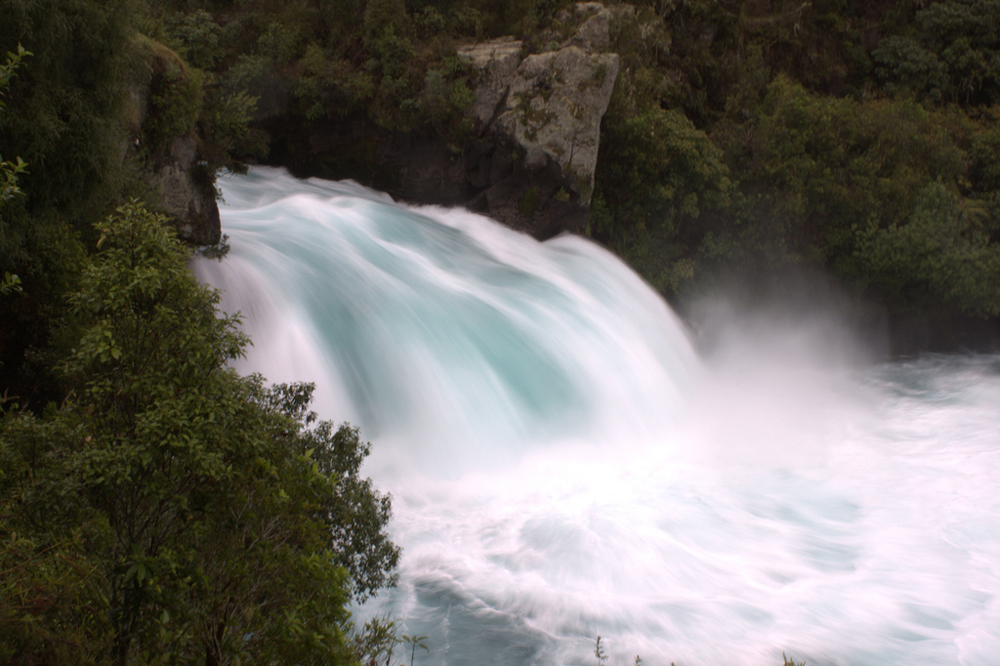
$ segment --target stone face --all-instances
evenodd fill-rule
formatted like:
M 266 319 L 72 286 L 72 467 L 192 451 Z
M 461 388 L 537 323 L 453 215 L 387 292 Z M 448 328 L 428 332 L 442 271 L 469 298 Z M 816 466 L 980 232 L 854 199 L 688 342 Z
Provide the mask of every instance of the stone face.
M 572 8 L 561 11 L 557 18 L 562 23 L 580 23 L 575 33 L 563 46 L 574 45 L 584 49 L 589 53 L 601 50 L 607 47 L 610 41 L 610 25 L 613 14 L 611 10 L 596 2 L 583 2 L 575 4 Z
M 549 160 L 558 164 L 567 178 L 568 188 L 578 194 L 582 204 L 589 205 L 600 138 L 600 122 L 607 108 L 618 70 L 618 56 L 614 54 L 589 54 L 576 46 L 569 46 L 556 51 L 529 56 L 520 65 L 507 94 L 505 108 L 496 120 L 496 129 L 513 138 L 525 152 L 526 165 L 530 168 L 543 167 Z
M 399 135 L 381 146 L 381 159 L 392 166 L 398 180 L 398 186 L 404 199 L 414 200 L 424 203 L 449 205 L 468 199 L 468 190 L 465 161 L 443 142 L 430 140 L 410 135 Z
M 321 165 L 323 154 L 345 144 L 359 146 L 359 152 L 373 151 L 367 175 L 355 175 L 403 200 L 425 203 L 466 206 L 542 239 L 564 231 L 581 232 L 585 226 L 593 188 L 600 136 L 600 124 L 610 100 L 619 68 L 618 56 L 607 52 L 612 11 L 595 2 L 583 2 L 561 11 L 550 29 L 535 37 L 547 47 L 543 52 L 529 55 L 523 42 L 510 37 L 459 47 L 456 52 L 476 70 L 472 80 L 474 98 L 468 114 L 473 134 L 458 145 L 416 133 L 402 133 L 374 138 L 351 134 L 354 130 L 328 123 L 309 134 L 310 154 Z M 315 168 L 296 169 L 293 164 L 285 164 L 301 175 L 316 175 Z M 172 182 L 173 175 L 163 171 L 165 185 Z M 325 178 L 344 176 L 320 171 Z
M 522 42 L 511 37 L 504 38 L 458 48 L 458 55 L 468 60 L 478 71 L 478 79 L 475 91 L 476 97 L 470 112 L 480 130 L 490 125 L 506 95 L 508 88 L 521 61 Z
M 600 52 L 607 47 L 611 12 L 598 2 L 579 3 L 560 13 L 557 22 L 572 33 L 554 50 L 522 57 L 522 44 L 511 37 L 460 48 L 458 52 L 478 70 L 477 97 L 470 112 L 481 139 L 464 153 L 465 185 L 471 193 L 470 205 L 505 223 L 543 238 L 564 230 L 579 231 L 584 227 L 593 187 L 600 136 L 600 123 L 609 103 L 619 68 L 618 55 Z
M 163 207 L 173 219 L 181 239 L 196 245 L 215 245 L 221 240 L 221 226 L 219 210 L 211 184 L 198 182 L 194 174 L 197 157 L 197 143 L 193 136 L 175 138 L 171 143 L 170 160 L 153 173 L 151 180 L 161 193 Z

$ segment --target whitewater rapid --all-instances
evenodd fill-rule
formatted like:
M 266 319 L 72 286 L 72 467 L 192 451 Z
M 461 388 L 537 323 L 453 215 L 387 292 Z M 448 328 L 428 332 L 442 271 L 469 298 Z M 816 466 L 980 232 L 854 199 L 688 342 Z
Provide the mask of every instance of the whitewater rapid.
M 781 652 L 816 665 L 1000 665 L 1000 357 L 932 356 L 889 364 L 861 365 L 830 357 L 829 326 L 773 328 L 751 334 L 737 330 L 711 357 L 698 358 L 680 321 L 642 281 L 607 252 L 581 238 L 561 237 L 542 244 L 463 210 L 398 207 L 383 196 L 352 184 L 296 180 L 279 170 L 255 169 L 249 176 L 223 179 L 223 225 L 233 248 L 225 261 L 198 260 L 194 268 L 202 279 L 224 290 L 223 309 L 242 312 L 255 344 L 240 369 L 261 372 L 273 381 L 316 381 L 320 416 L 358 424 L 374 449 L 365 471 L 394 498 L 393 538 L 404 548 L 399 585 L 357 611 L 360 618 L 389 613 L 410 634 L 425 635 L 430 651 L 416 656 L 415 664 L 597 664 L 593 642 L 599 634 L 613 664 L 721 664 L 781 664 Z

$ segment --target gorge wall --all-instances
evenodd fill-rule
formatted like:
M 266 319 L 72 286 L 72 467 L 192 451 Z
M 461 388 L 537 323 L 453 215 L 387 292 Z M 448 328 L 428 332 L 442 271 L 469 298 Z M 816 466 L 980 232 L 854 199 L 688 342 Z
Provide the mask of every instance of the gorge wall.
M 585 227 L 593 190 L 602 119 L 610 101 L 619 70 L 619 55 L 609 52 L 609 27 L 616 12 L 631 11 L 626 5 L 610 9 L 599 3 L 583 2 L 565 8 L 533 47 L 509 36 L 458 47 L 458 56 L 472 69 L 472 102 L 464 114 L 471 129 L 461 144 L 415 132 L 377 133 L 372 153 L 378 172 L 390 175 L 365 182 L 409 202 L 465 206 L 541 239 L 566 231 L 581 232 Z M 204 161 L 197 126 L 198 92 L 201 82 L 178 55 L 158 42 L 143 38 L 135 42 L 128 128 L 123 143 L 123 155 L 138 155 L 147 173 L 146 178 L 183 240 L 195 245 L 218 244 L 222 232 L 211 174 L 202 174 Z M 313 127 L 307 141 L 313 153 L 342 151 L 342 128 L 333 120 Z M 339 177 L 313 165 L 303 165 L 278 153 L 268 161 L 289 166 L 299 176 Z

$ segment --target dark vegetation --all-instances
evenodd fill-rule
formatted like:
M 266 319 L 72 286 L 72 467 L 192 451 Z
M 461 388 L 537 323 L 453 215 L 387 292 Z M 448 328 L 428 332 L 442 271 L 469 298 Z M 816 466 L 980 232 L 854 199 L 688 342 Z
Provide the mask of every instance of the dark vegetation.
M 392 646 L 392 633 L 384 624 L 353 635 L 344 605 L 389 583 L 397 552 L 384 536 L 389 503 L 357 474 L 367 449 L 354 429 L 313 422 L 306 385 L 266 388 L 261 377 L 239 377 L 225 367 L 246 342 L 231 319 L 216 319 L 214 294 L 195 284 L 184 268 L 186 252 L 162 227 L 158 197 L 148 177 L 178 135 L 196 140 L 203 180 L 262 161 L 286 165 L 298 173 L 351 178 L 390 189 L 395 177 L 378 160 L 377 143 L 400 136 L 442 141 L 460 153 L 472 138 L 464 113 L 471 102 L 475 75 L 456 54 L 456 45 L 506 34 L 524 39 L 526 53 L 549 49 L 559 35 L 557 0 L 0 0 L 0 582 L 0 661 L 15 663 L 167 663 L 350 662 Z M 802 268 L 830 274 L 857 299 L 874 302 L 895 317 L 997 322 L 1000 301 L 1000 2 L 985 0 L 902 1 L 640 0 L 613 22 L 611 50 L 621 55 L 621 71 L 605 121 L 588 233 L 623 256 L 665 295 L 679 299 L 726 275 L 749 287 Z M 133 96 L 144 85 L 149 95 L 140 113 Z
M 355 428 L 322 422 L 308 409 L 312 385 L 267 386 L 260 376 L 241 377 L 227 366 L 249 343 L 234 317 L 219 317 L 217 294 L 197 282 L 186 266 L 192 250 L 176 239 L 147 177 L 173 136 L 196 136 L 208 180 L 219 167 L 238 168 L 228 150 L 255 143 L 246 115 L 252 106 L 245 92 L 230 95 L 159 42 L 136 31 L 148 15 L 139 3 L 82 0 L 0 1 L 0 137 L 0 489 L 0 664 L 123 664 L 361 663 L 391 650 L 397 636 L 387 620 L 355 628 L 347 608 L 392 583 L 399 552 L 386 535 L 391 502 L 358 473 L 368 450 Z M 134 118 L 137 81 L 149 90 L 144 119 Z
M 857 297 L 880 303 L 891 314 L 946 319 L 955 315 L 995 320 L 1000 311 L 1000 189 L 991 175 L 998 166 L 997 124 L 1000 65 L 1000 3 L 971 1 L 866 3 L 820 0 L 813 2 L 666 2 L 639 11 L 640 32 L 653 36 L 636 40 L 636 27 L 621 25 L 614 48 L 623 56 L 623 75 L 605 120 L 592 226 L 594 235 L 616 249 L 662 291 L 673 296 L 696 291 L 721 274 L 737 277 L 744 285 L 765 284 L 774 276 L 806 268 L 828 272 Z
M 995 321 L 1000 313 L 1000 129 L 1000 3 L 990 0 L 880 2 L 751 0 L 641 0 L 613 23 L 610 50 L 621 55 L 621 74 L 605 121 L 589 233 L 619 253 L 670 299 L 684 298 L 726 275 L 750 289 L 800 268 L 829 274 L 860 301 L 876 303 L 890 316 Z M 456 45 L 503 35 L 522 37 L 526 53 L 552 48 L 560 36 L 557 14 L 568 0 L 353 0 L 242 1 L 176 0 L 157 3 L 145 17 L 145 31 L 206 72 L 219 96 L 247 95 L 253 144 L 227 145 L 236 160 L 266 160 L 303 174 L 353 178 L 392 191 L 398 177 L 377 158 L 378 143 L 399 136 L 439 139 L 459 151 L 470 144 L 469 126 L 462 113 L 471 101 L 475 76 L 456 55 Z
M 681 299 L 728 275 L 749 290 L 801 269 L 831 275 L 858 300 L 875 303 L 892 316 L 995 322 L 1000 314 L 1000 129 L 1000 3 L 975 0 L 928 2 L 646 0 L 613 21 L 611 50 L 621 55 L 621 71 L 605 121 L 588 233 L 617 252 L 668 298 Z M 19 176 L 24 195 L 9 199 L 1 214 L 0 267 L 20 279 L 24 292 L 4 301 L 5 323 L 0 329 L 0 379 L 14 394 L 52 399 L 51 323 L 63 315 L 63 298 L 94 240 L 91 223 L 133 196 L 158 205 L 142 172 L 163 160 L 171 135 L 196 135 L 205 182 L 219 170 L 262 161 L 289 166 L 296 174 L 354 178 L 391 191 L 398 178 L 376 152 L 385 141 L 404 136 L 442 141 L 459 152 L 469 147 L 471 129 L 463 114 L 472 100 L 474 73 L 456 54 L 456 45 L 507 34 L 523 38 L 526 52 L 550 49 L 560 36 L 557 14 L 567 0 L 291 0 L 116 0 L 112 2 L 3 0 L 0 51 L 15 53 L 19 43 L 34 54 L 9 82 L 0 121 L 1 154 L 29 165 Z M 139 119 L 128 94 L 141 79 L 150 81 L 146 117 Z
M 188 253 L 162 219 L 130 203 L 97 226 L 99 251 L 86 263 L 75 291 L 68 294 L 69 317 L 61 333 L 73 342 L 57 365 L 67 397 L 36 415 L 10 407 L 4 417 L 0 463 L 0 657 L 4 663 L 44 664 L 225 663 L 346 663 L 361 659 L 364 646 L 349 639 L 348 600 L 361 600 L 389 582 L 399 553 L 384 534 L 390 502 L 358 474 L 367 449 L 352 427 L 318 423 L 308 409 L 311 385 L 265 386 L 260 376 L 240 377 L 225 364 L 240 355 L 247 341 L 234 318 L 216 316 L 218 295 L 197 282 L 186 266 Z

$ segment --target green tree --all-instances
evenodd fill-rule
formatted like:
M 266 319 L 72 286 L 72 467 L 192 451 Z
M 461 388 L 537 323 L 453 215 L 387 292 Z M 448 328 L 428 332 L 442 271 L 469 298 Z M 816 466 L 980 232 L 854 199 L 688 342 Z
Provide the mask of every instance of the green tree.
M 354 428 L 318 423 L 308 408 L 311 385 L 266 387 L 260 376 L 241 377 L 227 366 L 248 343 L 233 317 L 216 315 L 218 294 L 199 284 L 186 268 L 187 253 L 161 218 L 131 203 L 99 226 L 101 250 L 88 265 L 70 299 L 75 321 L 66 333 L 78 341 L 63 364 L 68 398 L 42 416 L 8 414 L 0 444 L 0 567 L 18 574 L 4 577 L 0 606 L 0 634 L 14 637 L 2 643 L 0 659 L 59 663 L 71 645 L 76 663 L 342 663 L 352 661 L 347 604 L 391 582 L 399 551 L 384 534 L 390 502 L 358 474 L 367 449 Z
M 915 13 L 915 21 L 906 34 L 894 35 L 881 42 L 873 51 L 878 73 L 891 92 L 908 90 L 935 102 L 945 101 L 967 105 L 989 105 L 997 102 L 1000 96 L 1000 5 L 990 0 L 946 0 L 941 2 L 931 2 Z
M 607 243 L 646 278 L 656 288 L 664 293 L 676 293 L 679 286 L 693 277 L 693 264 L 683 256 L 690 252 L 690 228 L 697 227 L 703 213 L 724 208 L 729 202 L 730 178 L 721 150 L 678 109 L 662 109 L 639 92 L 632 79 L 621 80 L 602 125 L 602 142 L 597 169 L 597 184 L 590 220 L 590 232 L 597 239 Z
M 37 405 L 54 396 L 48 354 L 54 322 L 63 315 L 63 295 L 72 288 L 85 253 L 83 242 L 92 234 L 91 222 L 114 210 L 126 185 L 128 169 L 123 163 L 123 114 L 127 98 L 126 79 L 134 4 L 131 0 L 0 0 L 0 53 L 13 52 L 20 45 L 33 53 L 30 64 L 21 67 L 4 92 L 5 107 L 0 117 L 0 148 L 7 157 L 16 155 L 29 165 L 16 182 L 24 194 L 8 201 L 0 210 L 0 269 L 19 276 L 24 294 L 4 301 L 4 315 L 0 323 L 0 389 L 21 397 L 22 401 Z
M 976 128 L 960 115 L 929 111 L 913 101 L 896 100 L 859 101 L 815 95 L 783 75 L 770 83 L 754 117 L 740 126 L 732 126 L 724 142 L 741 194 L 733 212 L 738 224 L 727 225 L 709 236 L 702 250 L 720 262 L 773 264 L 783 254 L 785 262 L 810 264 L 831 270 L 842 278 L 864 281 L 865 267 L 857 263 L 855 226 L 874 217 L 882 227 L 903 225 L 914 211 L 919 192 L 938 179 L 954 188 L 964 179 L 969 159 L 962 147 Z
M 0 208 L 10 199 L 22 193 L 17 184 L 17 176 L 26 171 L 27 164 L 19 157 L 13 162 L 3 160 L 0 153 Z M 16 53 L 11 52 L 7 53 L 7 62 L 0 66 L 0 96 L 9 83 L 22 59 L 32 54 L 19 45 Z M 0 296 L 13 292 L 20 292 L 20 278 L 15 274 L 5 272 L 0 279 Z M 0 98 L 0 113 L 3 109 L 3 102 Z
M 0 52 L 12 51 L 19 43 L 34 54 L 30 66 L 23 69 L 10 83 L 7 111 L 0 120 L 0 134 L 5 150 L 18 155 L 34 167 L 24 179 L 28 210 L 37 218 L 54 210 L 84 230 L 101 213 L 109 212 L 107 205 L 121 183 L 121 126 L 127 94 L 126 83 L 136 4 L 131 0 L 110 0 L 104 3 L 87 0 L 0 0 Z
M 873 223 L 858 231 L 858 255 L 865 267 L 866 280 L 883 299 L 893 304 L 895 309 L 921 309 L 928 312 L 943 304 L 967 313 L 986 317 L 1000 315 L 1000 245 L 990 242 L 991 232 L 997 231 L 990 218 L 975 200 L 962 200 L 937 181 L 921 191 L 915 210 L 905 224 L 894 224 L 881 228 Z
M 376 41 L 391 35 L 407 38 L 412 30 L 410 20 L 403 0 L 367 0 L 364 16 L 363 33 L 366 44 L 374 47 Z

